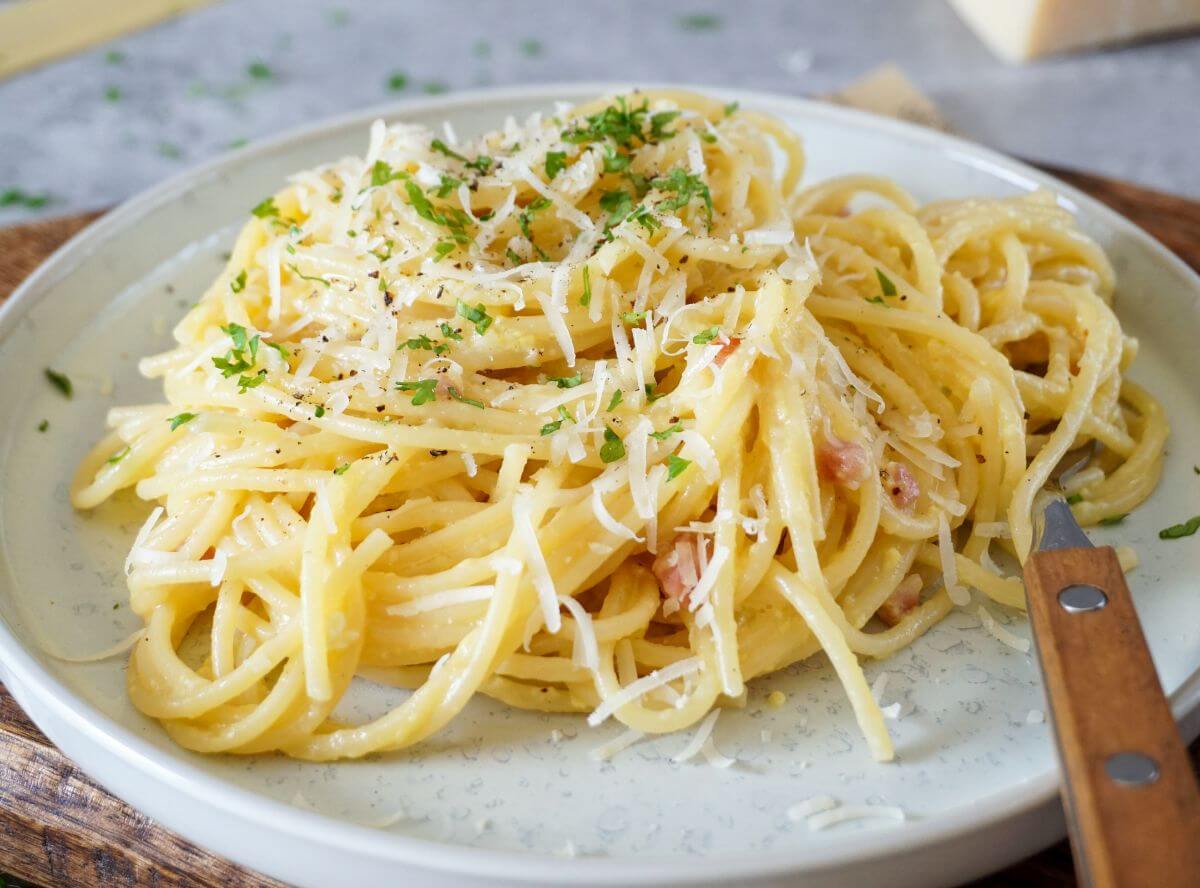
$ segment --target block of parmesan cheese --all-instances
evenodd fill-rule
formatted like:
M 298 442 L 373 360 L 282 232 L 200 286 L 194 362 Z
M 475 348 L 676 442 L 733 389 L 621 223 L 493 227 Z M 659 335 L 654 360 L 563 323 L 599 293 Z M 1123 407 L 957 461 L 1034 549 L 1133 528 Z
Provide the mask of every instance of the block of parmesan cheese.
M 1011 62 L 1020 62 L 1047 55 L 1133 40 L 1169 31 L 1200 26 L 1200 0 L 950 0 L 951 5 L 994 53 Z

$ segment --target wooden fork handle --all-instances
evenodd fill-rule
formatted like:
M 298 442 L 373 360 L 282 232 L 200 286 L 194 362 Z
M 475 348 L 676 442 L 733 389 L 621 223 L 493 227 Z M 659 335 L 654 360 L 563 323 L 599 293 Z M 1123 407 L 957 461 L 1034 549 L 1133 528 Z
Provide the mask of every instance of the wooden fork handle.
M 1185 748 L 1154 668 L 1120 565 L 1112 547 L 1036 552 L 1024 566 L 1029 609 L 1064 776 L 1062 792 L 1078 875 L 1083 884 L 1104 888 L 1195 888 L 1200 885 L 1200 793 Z

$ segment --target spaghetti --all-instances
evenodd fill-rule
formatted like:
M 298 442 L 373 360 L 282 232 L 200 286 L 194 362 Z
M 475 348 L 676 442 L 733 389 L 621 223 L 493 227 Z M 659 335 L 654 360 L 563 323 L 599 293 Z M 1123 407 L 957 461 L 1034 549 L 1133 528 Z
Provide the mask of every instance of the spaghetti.
M 1094 440 L 1102 449 L 1073 500 L 1084 523 L 1130 511 L 1156 484 L 1167 427 L 1159 404 L 1121 374 L 1137 351 L 1112 312 L 1113 269 L 1050 194 L 918 204 L 896 183 L 864 174 L 801 188 L 802 145 L 779 120 L 687 93 L 627 95 L 531 118 L 464 144 L 414 126 L 373 124 L 366 154 L 303 173 L 254 209 L 221 276 L 175 329 L 176 348 L 141 362 L 144 375 L 162 379 L 167 403 L 112 409 L 109 434 L 81 464 L 71 497 L 84 510 L 127 488 L 158 505 L 136 538 L 126 566 L 132 606 L 147 625 L 128 662 L 132 702 L 187 749 L 333 760 L 411 746 L 445 726 L 476 692 L 525 708 L 617 719 L 639 735 L 699 724 L 722 701 L 741 697 L 748 681 L 824 651 L 844 685 L 874 757 L 890 759 L 893 747 L 858 659 L 888 657 L 977 593 L 1007 607 L 1023 608 L 1023 586 L 992 559 L 1029 552 L 1033 498 L 1066 450 Z M 356 677 L 414 689 L 394 710 L 364 724 L 344 724 L 331 713 Z

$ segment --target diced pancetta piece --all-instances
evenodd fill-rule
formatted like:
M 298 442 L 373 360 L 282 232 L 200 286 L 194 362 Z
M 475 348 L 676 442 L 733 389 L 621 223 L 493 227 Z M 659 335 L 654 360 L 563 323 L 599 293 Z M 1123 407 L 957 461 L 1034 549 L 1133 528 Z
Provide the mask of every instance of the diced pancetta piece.
M 819 476 L 823 479 L 855 490 L 866 475 L 869 464 L 869 456 L 866 448 L 859 444 L 845 441 L 831 436 L 816 449 L 816 461 Z
M 723 343 L 723 347 L 714 357 L 713 362 L 717 367 L 721 367 L 730 355 L 734 352 L 741 342 L 741 338 L 731 337 Z
M 660 552 L 653 562 L 652 571 L 659 582 L 663 596 L 678 606 L 684 602 L 699 580 L 701 559 L 700 546 L 703 544 L 699 535 L 689 533 L 679 534 L 671 547 Z
M 905 577 L 879 608 L 875 615 L 890 626 L 896 626 L 902 618 L 916 608 L 919 603 L 919 598 L 923 583 L 919 575 L 911 574 Z
M 883 473 L 883 483 L 888 494 L 897 507 L 903 509 L 910 508 L 917 500 L 920 494 L 920 488 L 916 478 L 906 464 L 895 461 L 887 463 Z

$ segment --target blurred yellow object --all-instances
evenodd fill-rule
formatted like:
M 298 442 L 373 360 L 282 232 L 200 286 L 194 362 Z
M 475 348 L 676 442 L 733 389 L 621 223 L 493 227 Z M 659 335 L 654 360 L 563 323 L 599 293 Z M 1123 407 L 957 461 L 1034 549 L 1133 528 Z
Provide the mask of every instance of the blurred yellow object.
M 950 0 L 951 5 L 993 52 L 1010 62 L 1024 62 L 1038 57 L 1133 40 L 1170 31 L 1200 27 L 1200 0 Z
M 4 77 L 152 25 L 196 7 L 209 4 L 214 0 L 113 0 L 104 4 L 85 0 L 23 0 L 0 7 L 0 78 Z

